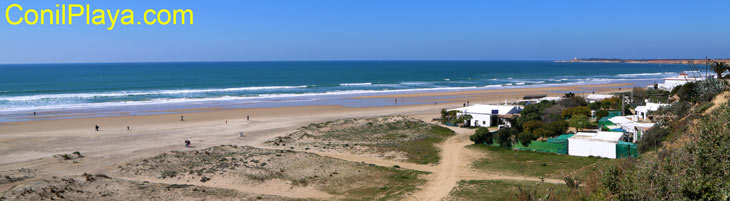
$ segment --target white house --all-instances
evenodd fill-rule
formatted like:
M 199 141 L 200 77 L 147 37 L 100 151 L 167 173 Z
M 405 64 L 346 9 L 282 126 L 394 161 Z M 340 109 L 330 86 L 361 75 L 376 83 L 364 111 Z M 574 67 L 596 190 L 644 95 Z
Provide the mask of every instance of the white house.
M 686 73 L 682 73 L 678 76 L 674 77 L 665 78 L 664 83 L 658 84 L 657 83 L 657 88 L 669 91 L 673 90 L 674 88 L 678 86 L 683 85 L 689 82 L 693 82 L 700 81 L 706 79 L 703 77 L 691 77 L 687 74 Z M 653 85 L 649 85 L 649 88 L 653 88 L 655 86 Z
M 647 114 L 652 111 L 657 111 L 660 107 L 664 107 L 669 105 L 670 104 L 651 103 L 647 101 L 645 106 L 637 106 L 635 109 L 636 114 L 634 115 L 636 120 L 645 119 L 647 118 Z
M 568 139 L 568 154 L 574 156 L 591 156 L 609 158 L 617 158 L 616 151 L 616 146 L 620 140 L 624 133 L 616 132 L 602 132 L 600 131 L 595 133 L 583 132 L 579 132 L 573 136 Z
M 645 123 L 637 122 L 634 116 L 618 116 L 608 119 L 617 126 L 614 127 L 620 128 L 630 135 L 632 142 L 635 142 L 641 138 L 642 133 L 655 125 L 655 123 Z
M 589 102 L 590 103 L 591 103 L 605 99 L 607 99 L 613 97 L 613 95 L 599 94 L 589 94 L 586 98 Z
M 476 104 L 471 106 L 453 109 L 449 111 L 458 111 L 459 115 L 471 115 L 472 119 L 464 122 L 466 126 L 473 126 L 486 127 L 497 126 L 497 121 L 499 116 L 502 115 L 519 114 L 522 110 L 521 106 L 513 105 L 488 105 Z

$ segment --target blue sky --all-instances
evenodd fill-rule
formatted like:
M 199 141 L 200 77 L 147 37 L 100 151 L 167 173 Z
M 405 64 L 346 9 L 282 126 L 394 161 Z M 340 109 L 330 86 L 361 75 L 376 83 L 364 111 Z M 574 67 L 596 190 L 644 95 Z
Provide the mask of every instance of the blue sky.
M 198 1 L 169 0 L 149 1 L 133 0 L 79 1 L 75 0 L 55 1 L 46 0 L 28 1 L 0 0 L 3 14 L 0 18 L 0 63 L 107 62 L 210 61 L 288 60 L 556 60 L 577 57 L 630 58 L 679 58 L 730 57 L 730 1 L 592 1 L 588 0 L 564 1 L 484 1 L 334 0 L 260 0 L 256 1 L 236 0 Z M 117 26 L 110 32 L 103 26 L 79 24 L 70 25 L 9 25 L 5 17 L 5 8 L 15 1 L 25 8 L 43 9 L 54 8 L 57 3 L 89 3 L 93 9 L 134 9 L 139 21 L 145 9 L 193 9 L 195 17 L 195 25 L 143 25 Z

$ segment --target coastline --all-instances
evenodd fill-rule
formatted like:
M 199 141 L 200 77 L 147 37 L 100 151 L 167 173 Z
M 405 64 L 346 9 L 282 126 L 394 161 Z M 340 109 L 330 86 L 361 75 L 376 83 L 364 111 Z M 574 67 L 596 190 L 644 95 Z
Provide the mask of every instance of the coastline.
M 495 95 L 503 103 L 505 99 L 512 101 L 519 100 L 521 96 L 512 94 L 533 91 L 541 89 L 547 92 L 566 92 L 583 93 L 595 91 L 600 88 L 642 86 L 646 84 L 648 80 L 625 80 L 621 82 L 617 81 L 609 82 L 576 83 L 529 85 L 493 87 L 464 87 L 449 89 L 438 88 L 434 89 L 427 88 L 410 90 L 399 90 L 375 92 L 363 92 L 347 94 L 304 94 L 296 95 L 291 98 L 271 99 L 250 102 L 246 100 L 207 101 L 180 103 L 164 103 L 145 105 L 127 105 L 121 106 L 99 107 L 92 105 L 85 107 L 48 110 L 39 110 L 37 115 L 32 111 L 5 111 L 0 114 L 0 123 L 45 120 L 77 118 L 111 117 L 116 116 L 132 116 L 166 114 L 192 113 L 208 111 L 253 108 L 266 108 L 339 105 L 346 107 L 373 107 L 392 106 L 395 99 L 400 99 L 398 103 L 407 105 L 416 104 L 439 103 L 464 100 L 470 96 L 474 98 L 481 98 L 485 95 Z
M 218 108 L 201 108 L 194 110 L 177 110 L 167 114 L 139 115 L 128 115 L 105 117 L 89 117 L 0 123 L 0 169 L 8 169 L 10 164 L 21 163 L 50 157 L 56 154 L 79 151 L 91 157 L 108 157 L 112 154 L 125 159 L 129 154 L 139 151 L 150 151 L 155 152 L 179 145 L 182 140 L 191 139 L 197 146 L 204 147 L 224 144 L 257 145 L 266 140 L 289 132 L 307 124 L 346 118 L 368 117 L 390 115 L 402 115 L 415 116 L 427 121 L 436 116 L 442 108 L 452 108 L 461 106 L 464 101 L 458 98 L 446 98 L 435 104 L 428 102 L 371 107 L 348 107 L 337 105 L 323 105 L 259 108 L 224 109 Z M 619 86 L 630 85 L 630 83 L 603 85 L 582 85 L 554 87 L 451 92 L 408 94 L 410 98 L 421 96 L 433 96 L 452 97 L 456 94 L 467 94 L 467 98 L 472 104 L 481 103 L 494 104 L 503 103 L 506 94 L 513 98 L 531 94 L 544 94 L 552 96 L 563 95 L 552 90 L 578 90 L 584 88 L 595 88 L 596 93 L 616 92 Z M 238 132 L 246 132 L 246 137 L 242 138 L 238 137 Z M 94 125 L 100 125 L 101 131 L 94 131 Z M 184 116 L 186 121 L 180 121 L 180 116 Z M 130 126 L 131 131 L 126 131 L 126 126 Z M 359 97 L 364 99 L 377 97 Z M 247 122 L 246 116 L 251 117 Z

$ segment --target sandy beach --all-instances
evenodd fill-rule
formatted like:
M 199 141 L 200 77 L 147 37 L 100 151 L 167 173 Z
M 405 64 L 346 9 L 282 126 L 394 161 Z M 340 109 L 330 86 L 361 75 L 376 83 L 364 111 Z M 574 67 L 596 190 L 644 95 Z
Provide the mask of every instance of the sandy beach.
M 195 150 L 220 145 L 246 145 L 260 148 L 263 142 L 288 133 L 300 127 L 313 123 L 348 118 L 371 117 L 390 115 L 401 115 L 414 117 L 429 122 L 436 117 L 442 108 L 452 108 L 461 106 L 465 100 L 456 97 L 464 97 L 471 103 L 502 103 L 506 99 L 512 101 L 525 95 L 542 94 L 553 96 L 561 96 L 554 91 L 582 91 L 589 90 L 598 93 L 608 93 L 631 84 L 611 84 L 609 85 L 583 85 L 535 88 L 521 88 L 509 89 L 390 95 L 358 98 L 392 98 L 407 102 L 409 98 L 424 97 L 440 97 L 426 103 L 380 107 L 346 107 L 334 105 L 239 109 L 205 108 L 191 110 L 177 111 L 173 114 L 78 118 L 0 123 L 0 171 L 27 168 L 38 169 L 38 175 L 33 180 L 58 176 L 79 175 L 85 173 L 98 173 L 111 174 L 115 167 L 132 160 L 155 155 L 172 150 L 184 150 L 183 141 L 190 140 Z M 85 159 L 72 163 L 60 163 L 52 156 L 77 151 L 84 155 Z M 14 184 L 0 184 L 0 192 L 11 188 Z M 100 131 L 93 130 L 95 125 L 100 125 Z M 239 132 L 244 132 L 246 137 L 239 137 Z M 184 116 L 184 121 L 180 121 L 180 116 Z

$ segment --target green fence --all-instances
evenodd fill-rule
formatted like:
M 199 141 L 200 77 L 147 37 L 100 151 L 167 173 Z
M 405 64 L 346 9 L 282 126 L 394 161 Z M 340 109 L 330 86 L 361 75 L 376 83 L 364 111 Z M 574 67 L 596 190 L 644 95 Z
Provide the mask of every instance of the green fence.
M 627 142 L 619 141 L 616 146 L 616 157 L 619 158 L 626 158 L 631 157 L 635 158 L 638 157 L 638 153 L 635 144 Z
M 516 150 L 527 151 L 545 152 L 549 153 L 566 154 L 568 153 L 568 143 L 567 139 L 573 136 L 573 134 L 565 134 L 560 136 L 548 139 L 544 142 L 540 141 L 533 141 L 526 147 L 519 143 L 513 144 L 512 148 Z

